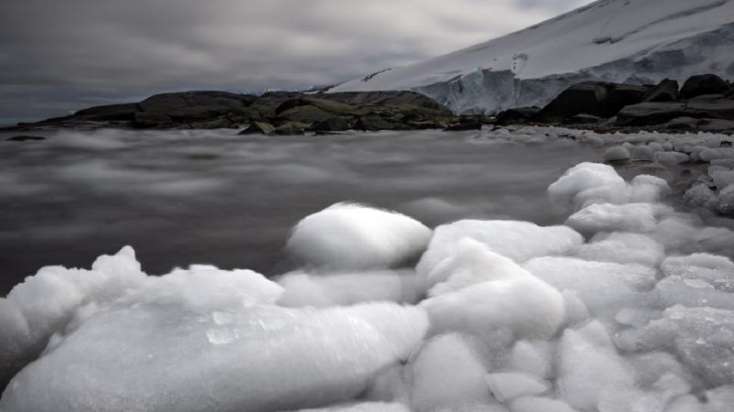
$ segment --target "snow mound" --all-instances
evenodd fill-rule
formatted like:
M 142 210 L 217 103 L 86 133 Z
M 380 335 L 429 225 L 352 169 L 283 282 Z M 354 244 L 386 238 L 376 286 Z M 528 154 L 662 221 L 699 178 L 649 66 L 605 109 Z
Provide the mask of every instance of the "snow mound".
M 512 107 L 543 106 L 569 85 L 586 80 L 597 80 L 638 83 L 655 83 L 667 77 L 683 82 L 691 74 L 714 73 L 730 78 L 734 57 L 728 51 L 734 43 L 734 2 L 723 0 L 599 0 L 589 5 L 523 30 L 442 56 L 401 68 L 395 68 L 339 85 L 330 91 L 414 90 L 426 94 L 457 112 L 494 112 Z
M 397 266 L 419 256 L 426 247 L 431 236 L 431 230 L 419 222 L 401 214 L 349 203 L 339 203 L 303 219 L 295 227 L 287 244 L 288 251 L 296 258 L 310 265 L 337 270 L 381 269 Z
M 260 305 L 237 311 L 200 314 L 185 305 L 163 306 L 144 302 L 143 304 L 110 309 L 87 320 L 80 329 L 57 344 L 53 350 L 18 374 L 3 396 L 2 409 L 6 411 L 57 411 L 60 405 L 69 405 L 75 411 L 123 410 L 174 410 L 203 411 L 211 408 L 213 399 L 225 410 L 273 410 L 315 406 L 352 399 L 365 389 L 370 379 L 381 369 L 406 357 L 421 340 L 427 326 L 425 315 L 420 309 L 403 308 L 390 304 L 376 304 L 366 307 L 297 310 Z M 88 396 L 94 383 L 93 396 Z

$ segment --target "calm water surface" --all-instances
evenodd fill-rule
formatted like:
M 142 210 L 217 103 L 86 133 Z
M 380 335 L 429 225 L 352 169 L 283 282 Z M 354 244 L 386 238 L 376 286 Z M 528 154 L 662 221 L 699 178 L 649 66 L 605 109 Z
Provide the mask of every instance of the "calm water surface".
M 101 130 L 103 131 L 46 133 L 48 140 L 37 142 L 8 142 L 0 136 L 0 297 L 14 285 L 44 265 L 88 267 L 97 255 L 114 252 L 124 245 L 133 245 L 147 273 L 159 274 L 194 263 L 214 264 L 224 268 L 249 268 L 271 275 L 290 268 L 281 252 L 290 228 L 303 217 L 339 201 L 360 202 L 401 211 L 432 226 L 462 218 L 524 219 L 543 224 L 559 223 L 562 219 L 545 198 L 545 188 L 570 167 L 584 160 L 598 161 L 601 155 L 591 147 L 559 142 L 532 146 L 494 142 L 483 138 L 479 132 L 445 133 L 436 131 L 269 138 L 236 136 L 235 131 L 196 131 L 150 132 Z

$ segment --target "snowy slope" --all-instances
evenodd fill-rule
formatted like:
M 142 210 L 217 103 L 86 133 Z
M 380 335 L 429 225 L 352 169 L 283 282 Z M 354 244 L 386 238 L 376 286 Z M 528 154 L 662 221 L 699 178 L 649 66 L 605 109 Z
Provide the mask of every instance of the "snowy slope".
M 570 83 L 591 79 L 605 79 L 613 81 L 653 82 L 666 77 L 682 79 L 691 74 L 703 72 L 713 72 L 734 79 L 734 0 L 600 0 L 579 9 L 518 32 L 411 66 L 385 71 L 376 75 L 353 80 L 336 87 L 333 91 L 353 91 L 414 89 L 435 98 L 458 112 L 473 111 L 495 111 L 510 107 L 545 103 Z

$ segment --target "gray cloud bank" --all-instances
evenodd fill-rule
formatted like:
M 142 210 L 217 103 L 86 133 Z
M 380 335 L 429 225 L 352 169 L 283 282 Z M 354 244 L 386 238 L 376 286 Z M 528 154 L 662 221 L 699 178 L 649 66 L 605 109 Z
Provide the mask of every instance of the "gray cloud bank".
M 1 0 L 0 5 L 0 123 L 62 115 L 85 106 L 137 99 L 161 91 L 200 89 L 220 89 L 255 93 L 267 88 L 296 88 L 335 83 L 384 68 L 406 64 L 476 43 L 526 26 L 587 2 L 582 0 L 209 0 Z

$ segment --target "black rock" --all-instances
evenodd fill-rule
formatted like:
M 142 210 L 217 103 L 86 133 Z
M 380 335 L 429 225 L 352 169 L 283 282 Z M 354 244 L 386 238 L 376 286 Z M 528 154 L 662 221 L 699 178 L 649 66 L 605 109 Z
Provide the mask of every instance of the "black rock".
M 685 109 L 686 107 L 684 103 L 672 102 L 646 102 L 624 107 L 617 115 L 616 126 L 639 126 L 663 124 L 675 118 L 687 116 Z
M 481 130 L 483 125 L 482 120 L 480 116 L 461 116 L 458 120 L 449 124 L 444 130 L 447 131 L 458 131 Z
M 600 117 L 592 115 L 586 114 L 578 114 L 564 119 L 564 124 L 573 125 L 586 125 L 597 124 L 604 120 Z
M 310 124 L 300 122 L 290 121 L 279 126 L 274 130 L 272 134 L 279 135 L 303 135 L 310 126 Z
M 587 114 L 607 118 L 613 116 L 624 107 L 641 102 L 649 88 L 642 86 L 597 82 L 582 82 L 569 87 L 542 109 L 538 116 L 540 120 L 547 122 L 558 122 L 575 115 L 582 114 Z
M 19 135 L 17 136 L 13 136 L 6 139 L 8 141 L 22 142 L 31 141 L 41 141 L 46 139 L 47 138 L 41 136 L 27 135 Z
M 322 121 L 314 123 L 311 127 L 311 130 L 317 133 L 336 132 L 349 130 L 353 128 L 355 123 L 352 119 L 338 116 L 334 116 Z
M 407 128 L 399 123 L 398 123 L 382 117 L 378 115 L 368 115 L 366 116 L 362 116 L 357 119 L 354 125 L 354 130 L 369 131 L 392 130 L 399 130 Z
M 270 135 L 274 134 L 276 128 L 272 124 L 264 122 L 254 122 L 247 127 L 247 128 L 243 130 L 238 133 L 240 135 L 251 135 L 255 134 Z
M 686 106 L 686 111 L 690 116 L 698 118 L 710 118 L 717 119 L 734 120 L 734 99 L 726 98 L 720 95 L 703 95 L 689 101 Z
M 140 107 L 135 103 L 128 104 L 117 104 L 93 107 L 79 111 L 74 114 L 74 117 L 87 121 L 133 121 L 136 113 L 140 111 Z
M 541 109 L 535 106 L 530 107 L 525 107 L 509 109 L 501 112 L 496 115 L 495 123 L 499 125 L 524 124 L 531 122 L 538 114 Z
M 698 96 L 712 94 L 724 94 L 728 92 L 730 87 L 729 84 L 718 76 L 713 74 L 705 74 L 690 77 L 683 86 L 680 92 L 681 99 L 691 99 Z
M 676 80 L 665 79 L 659 83 L 656 87 L 649 91 L 643 98 L 643 102 L 666 102 L 677 101 L 679 98 L 679 84 Z

